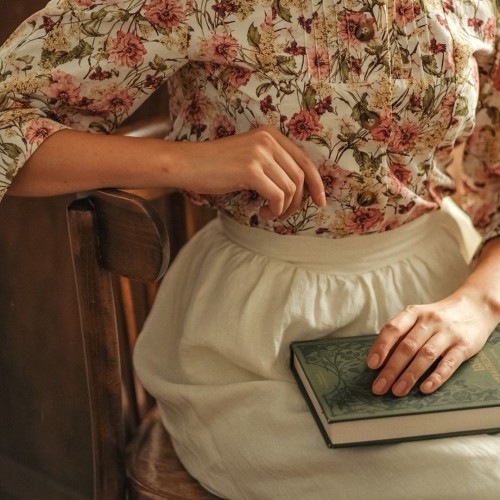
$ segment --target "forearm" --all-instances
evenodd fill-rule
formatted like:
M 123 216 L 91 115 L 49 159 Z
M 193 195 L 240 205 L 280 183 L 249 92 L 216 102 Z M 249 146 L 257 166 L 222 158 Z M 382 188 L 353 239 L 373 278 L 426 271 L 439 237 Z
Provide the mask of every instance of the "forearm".
M 326 202 L 323 182 L 315 165 L 300 148 L 273 127 L 264 127 L 214 141 L 180 142 L 119 136 L 99 135 L 67 130 L 56 132 L 41 144 L 15 178 L 9 190 L 10 194 L 25 196 L 48 196 L 107 187 L 130 188 L 161 188 L 166 187 L 184 189 L 202 194 L 222 194 L 243 190 L 255 190 L 265 201 L 260 212 L 263 217 L 286 217 L 300 209 L 306 187 L 316 205 L 324 206 Z
M 470 297 L 477 300 L 477 303 L 483 304 L 485 313 L 489 315 L 498 322 L 500 322 L 500 236 L 487 242 L 481 252 L 472 270 L 469 275 L 463 283 L 457 290 L 454 295 L 461 295 Z
M 13 181 L 8 193 L 21 196 L 49 196 L 106 187 L 135 188 L 162 187 L 180 187 L 180 167 L 179 144 L 158 139 L 151 139 L 101 135 L 69 130 L 63 130 L 48 138 L 30 158 Z

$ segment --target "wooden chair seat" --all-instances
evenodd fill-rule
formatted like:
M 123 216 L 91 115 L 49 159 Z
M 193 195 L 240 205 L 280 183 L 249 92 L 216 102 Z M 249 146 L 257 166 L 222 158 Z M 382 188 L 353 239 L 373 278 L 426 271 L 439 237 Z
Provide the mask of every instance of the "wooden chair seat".
M 148 499 L 199 500 L 212 500 L 218 498 L 208 492 L 190 476 L 177 457 L 170 438 L 160 419 L 157 409 L 153 409 L 141 424 L 138 434 L 129 446 L 127 454 L 128 458 L 127 474 L 129 485 L 130 498 L 139 500 Z M 164 479 L 168 477 L 168 482 Z

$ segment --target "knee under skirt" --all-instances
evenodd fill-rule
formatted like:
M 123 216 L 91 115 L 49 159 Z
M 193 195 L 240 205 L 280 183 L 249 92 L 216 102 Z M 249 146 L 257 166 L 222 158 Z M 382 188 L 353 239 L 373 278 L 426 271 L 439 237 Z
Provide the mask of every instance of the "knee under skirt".
M 448 202 L 443 209 L 387 233 L 350 237 L 338 240 L 298 236 L 282 236 L 257 229 L 244 227 L 222 216 L 210 223 L 185 246 L 168 271 L 134 353 L 136 371 L 148 390 L 157 399 L 165 426 L 172 437 L 178 455 L 190 473 L 212 492 L 230 500 L 311 500 L 496 499 L 500 498 L 500 435 L 479 435 L 337 449 L 327 448 L 289 370 L 289 343 L 296 340 L 375 333 L 406 305 L 436 301 L 453 291 L 468 272 L 468 261 L 477 237 L 457 207 Z

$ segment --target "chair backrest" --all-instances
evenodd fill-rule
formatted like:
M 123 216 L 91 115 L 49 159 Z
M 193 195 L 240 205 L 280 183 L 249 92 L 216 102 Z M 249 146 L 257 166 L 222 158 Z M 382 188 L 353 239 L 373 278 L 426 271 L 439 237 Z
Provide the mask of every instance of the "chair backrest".
M 161 219 L 150 203 L 135 195 L 115 190 L 101 190 L 90 193 L 87 197 L 75 200 L 68 208 L 68 223 L 79 304 L 89 389 L 95 478 L 94 482 L 95 498 L 125 498 L 125 449 L 129 437 L 152 402 L 135 380 L 131 364 L 131 350 L 154 297 L 154 288 L 138 285 L 137 281 L 153 283 L 159 280 L 167 269 L 170 257 L 168 236 Z

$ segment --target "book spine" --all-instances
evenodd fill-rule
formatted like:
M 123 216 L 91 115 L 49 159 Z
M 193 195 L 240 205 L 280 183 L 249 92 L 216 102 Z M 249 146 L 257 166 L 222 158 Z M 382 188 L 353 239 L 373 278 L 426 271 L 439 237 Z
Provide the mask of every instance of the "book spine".
M 294 359 L 295 355 L 293 349 L 291 349 L 290 364 L 291 369 L 300 391 L 306 402 L 308 406 L 309 410 L 315 421 L 317 426 L 320 431 L 323 438 L 326 444 L 329 448 L 333 448 L 333 444 L 330 439 L 319 418 L 312 402 L 303 384 L 301 379 L 296 370 L 294 364 Z

